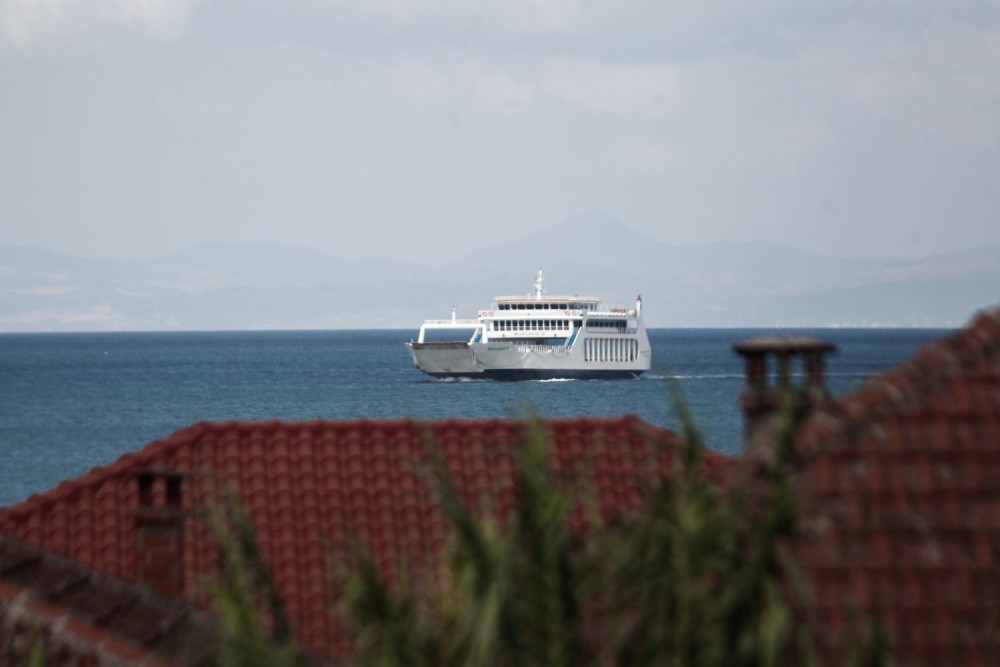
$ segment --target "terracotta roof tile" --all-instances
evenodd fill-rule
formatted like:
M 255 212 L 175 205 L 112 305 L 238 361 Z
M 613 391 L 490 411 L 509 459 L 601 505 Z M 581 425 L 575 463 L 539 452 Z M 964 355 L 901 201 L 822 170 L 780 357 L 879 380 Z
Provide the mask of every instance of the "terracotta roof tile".
M 806 503 L 798 531 L 790 543 L 812 592 L 800 604 L 824 655 L 844 657 L 847 638 L 836 629 L 848 629 L 853 621 L 874 620 L 885 630 L 897 665 L 1000 664 L 1000 489 L 1000 308 L 982 313 L 963 331 L 923 347 L 912 359 L 811 416 L 797 435 L 798 481 Z
M 420 561 L 442 549 L 447 531 L 427 481 L 427 442 L 437 442 L 462 497 L 473 507 L 486 502 L 504 512 L 514 502 L 512 447 L 527 427 L 521 420 L 490 420 L 306 422 L 198 423 L 55 489 L 0 512 L 0 532 L 70 555 L 99 571 L 128 580 L 136 576 L 134 509 L 139 502 L 135 474 L 154 465 L 185 471 L 183 506 L 192 518 L 217 497 L 224 479 L 236 483 L 285 598 L 292 621 L 307 648 L 330 654 L 342 649 L 346 640 L 331 620 L 328 585 L 330 547 L 353 529 L 370 542 L 380 563 L 389 569 L 403 559 Z M 592 474 L 604 510 L 610 513 L 635 508 L 641 501 L 642 476 L 666 473 L 678 443 L 676 436 L 630 416 L 613 419 L 559 419 L 541 425 L 551 435 L 553 467 L 562 475 L 575 470 Z M 216 556 L 202 522 L 191 520 L 184 525 L 184 597 L 201 600 L 195 576 L 213 570 Z M 708 465 L 719 466 L 724 457 L 711 454 Z M 154 497 L 161 503 L 165 492 L 154 484 Z

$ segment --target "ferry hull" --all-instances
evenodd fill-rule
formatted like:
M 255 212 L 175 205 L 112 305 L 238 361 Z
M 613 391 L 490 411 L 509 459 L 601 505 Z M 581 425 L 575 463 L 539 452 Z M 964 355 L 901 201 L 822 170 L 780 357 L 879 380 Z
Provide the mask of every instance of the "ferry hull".
M 443 343 L 415 343 L 406 343 L 412 355 L 414 365 L 419 369 L 435 377 L 451 377 L 482 376 L 483 368 L 477 361 L 468 343 L 453 342 Z
M 414 367 L 438 379 L 457 378 L 501 380 L 588 379 L 635 379 L 650 368 L 650 357 L 647 347 L 635 362 L 583 362 L 579 351 L 559 346 L 534 346 L 530 349 L 485 343 L 407 343 L 413 359 Z
M 509 369 L 501 370 L 491 369 L 476 373 L 436 373 L 424 372 L 438 379 L 475 379 L 499 381 L 559 380 L 616 380 L 637 379 L 644 371 L 585 370 L 531 369 Z

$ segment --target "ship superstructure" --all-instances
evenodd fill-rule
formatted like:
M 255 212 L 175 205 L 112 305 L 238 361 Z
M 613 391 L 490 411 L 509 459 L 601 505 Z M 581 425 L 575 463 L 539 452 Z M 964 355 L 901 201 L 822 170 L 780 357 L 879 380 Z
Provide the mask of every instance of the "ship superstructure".
M 438 378 L 476 378 L 506 380 L 539 379 L 562 379 L 633 378 L 648 370 L 651 364 L 651 349 L 642 316 L 642 299 L 638 296 L 633 307 L 602 308 L 600 299 L 591 297 L 546 295 L 542 286 L 543 274 L 539 270 L 532 293 L 524 296 L 495 297 L 488 310 L 480 310 L 476 319 L 458 319 L 453 308 L 451 320 L 427 320 L 420 328 L 417 340 L 406 344 L 418 369 Z M 436 339 L 444 332 L 472 331 L 467 340 L 428 340 L 429 334 Z

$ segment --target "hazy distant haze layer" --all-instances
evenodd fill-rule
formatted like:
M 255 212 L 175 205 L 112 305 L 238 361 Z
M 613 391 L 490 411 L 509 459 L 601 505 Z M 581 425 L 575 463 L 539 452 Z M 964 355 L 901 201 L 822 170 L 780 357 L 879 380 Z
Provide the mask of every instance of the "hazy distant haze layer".
M 548 293 L 594 295 L 616 305 L 630 304 L 641 293 L 649 326 L 725 327 L 772 326 L 961 326 L 976 310 L 1000 301 L 1000 245 L 919 259 L 830 257 L 810 254 L 773 242 L 733 242 L 684 247 L 661 244 L 606 216 L 589 214 L 571 218 L 523 238 L 491 246 L 438 266 L 389 260 L 346 260 L 317 250 L 264 244 L 206 244 L 144 262 L 90 260 L 22 247 L 0 246 L 0 331 L 220 330 L 239 329 L 390 328 L 416 329 L 425 318 L 448 317 L 453 304 L 461 317 L 472 317 L 495 296 L 530 292 L 536 270 L 544 269 Z

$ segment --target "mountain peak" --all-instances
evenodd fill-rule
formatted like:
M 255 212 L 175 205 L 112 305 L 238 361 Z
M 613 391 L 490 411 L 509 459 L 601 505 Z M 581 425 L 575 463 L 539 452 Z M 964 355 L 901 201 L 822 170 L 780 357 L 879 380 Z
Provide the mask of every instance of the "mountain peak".
M 572 216 L 543 229 L 540 233 L 552 232 L 561 234 L 567 233 L 591 235 L 614 234 L 622 234 L 637 235 L 638 233 L 615 218 L 602 212 L 584 212 Z

